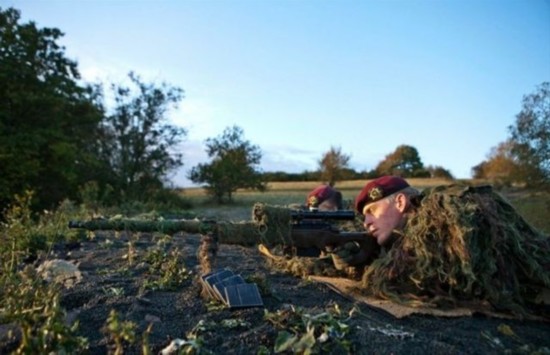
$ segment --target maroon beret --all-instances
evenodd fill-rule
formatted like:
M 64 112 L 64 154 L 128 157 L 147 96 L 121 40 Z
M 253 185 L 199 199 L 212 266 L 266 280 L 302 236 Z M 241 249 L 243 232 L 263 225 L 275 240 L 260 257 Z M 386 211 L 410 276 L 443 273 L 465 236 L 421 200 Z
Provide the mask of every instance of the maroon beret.
M 328 185 L 320 185 L 313 190 L 309 193 L 306 199 L 306 206 L 316 208 L 322 203 L 336 194 L 336 190 Z
M 405 188 L 410 186 L 403 178 L 395 176 L 382 176 L 367 183 L 355 200 L 355 207 L 357 212 L 361 214 L 363 213 L 363 209 L 365 205 L 382 199 Z

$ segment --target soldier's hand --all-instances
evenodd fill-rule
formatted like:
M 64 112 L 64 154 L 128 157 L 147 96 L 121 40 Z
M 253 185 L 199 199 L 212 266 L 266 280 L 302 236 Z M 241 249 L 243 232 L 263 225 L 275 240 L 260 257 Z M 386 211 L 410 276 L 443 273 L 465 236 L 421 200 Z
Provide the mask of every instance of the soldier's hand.
M 334 265 L 337 270 L 344 270 L 348 267 L 353 266 L 358 266 L 364 264 L 368 261 L 368 257 L 367 253 L 363 247 L 359 242 L 354 241 L 350 241 L 336 248 L 332 251 L 331 255 Z

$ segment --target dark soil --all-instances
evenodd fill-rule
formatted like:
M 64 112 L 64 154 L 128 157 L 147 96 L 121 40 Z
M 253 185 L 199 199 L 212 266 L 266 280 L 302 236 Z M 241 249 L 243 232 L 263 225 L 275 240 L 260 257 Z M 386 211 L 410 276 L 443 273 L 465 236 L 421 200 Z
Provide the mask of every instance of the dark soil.
M 351 342 L 350 353 L 369 354 L 485 354 L 550 352 L 550 323 L 534 321 L 507 320 L 482 316 L 455 318 L 443 318 L 415 315 L 402 319 L 396 319 L 382 311 L 363 304 L 356 304 L 334 292 L 326 286 L 270 270 L 257 248 L 234 245 L 220 245 L 215 264 L 216 268 L 228 268 L 247 279 L 252 276 L 265 280 L 262 292 L 264 307 L 231 310 L 223 307 L 207 308 L 209 300 L 201 297 L 201 287 L 196 277 L 201 273 L 197 256 L 201 236 L 177 234 L 165 247 L 166 251 L 178 249 L 183 253 L 187 269 L 193 272 L 192 276 L 174 291 L 139 291 L 145 279 L 150 276 L 149 267 L 139 260 L 159 242 L 149 234 L 140 235 L 135 241 L 137 257 L 132 267 L 124 256 L 128 251 L 128 239 L 123 235 L 115 239 L 112 233 L 97 233 L 95 239 L 83 242 L 75 249 L 59 248 L 55 257 L 76 262 L 83 273 L 83 280 L 63 293 L 62 302 L 69 319 L 79 321 L 79 334 L 88 339 L 90 354 L 107 354 L 112 347 L 102 329 L 111 310 L 116 310 L 122 319 L 137 324 L 135 344 L 125 346 L 125 354 L 141 354 L 141 334 L 152 324 L 149 342 L 153 354 L 157 354 L 169 344 L 172 338 L 187 339 L 187 334 L 202 321 L 217 325 L 208 327 L 198 333 L 203 341 L 202 349 L 215 354 L 255 354 L 265 347 L 272 353 L 279 329 L 264 319 L 264 311 L 275 312 L 291 305 L 313 315 L 323 312 L 337 304 L 345 315 L 355 307 L 360 310 L 344 321 L 351 327 L 348 338 Z M 10 353 L 18 343 L 7 340 L 4 333 L 0 343 L 0 353 Z M 241 325 L 233 328 L 220 325 L 227 319 L 238 319 Z M 333 353 L 342 353 L 342 348 L 334 348 Z M 504 330 L 508 325 L 515 335 Z

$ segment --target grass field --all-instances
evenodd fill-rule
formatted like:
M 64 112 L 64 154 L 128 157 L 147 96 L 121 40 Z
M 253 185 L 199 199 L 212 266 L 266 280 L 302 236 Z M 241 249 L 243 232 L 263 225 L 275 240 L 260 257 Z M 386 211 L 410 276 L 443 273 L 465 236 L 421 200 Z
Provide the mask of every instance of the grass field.
M 266 192 L 261 192 L 246 190 L 238 190 L 233 197 L 235 201 L 231 204 L 218 206 L 210 201 L 203 188 L 189 188 L 182 190 L 183 195 L 191 201 L 195 207 L 194 210 L 198 215 L 227 220 L 245 220 L 249 218 L 253 204 L 259 202 L 274 205 L 286 205 L 305 202 L 305 198 L 309 192 L 319 184 L 318 182 L 273 182 L 269 184 Z M 515 189 L 501 192 L 531 224 L 550 236 L 550 193 L 537 192 Z M 351 203 L 368 180 L 352 180 L 339 182 L 335 187 L 341 191 L 346 202 Z M 412 186 L 421 190 L 427 188 L 440 185 L 447 185 L 454 182 L 441 179 L 407 179 Z M 464 180 L 463 182 L 476 185 L 487 184 L 482 180 Z
M 244 201 L 248 202 L 255 200 L 254 202 L 262 202 L 278 204 L 300 203 L 304 201 L 306 196 L 311 190 L 320 184 L 317 182 L 270 182 L 267 191 L 262 193 L 261 192 L 246 190 L 238 190 L 234 197 L 235 203 L 239 204 Z M 342 192 L 344 199 L 352 200 L 358 194 L 368 180 L 350 180 L 340 182 L 334 187 Z M 416 188 L 421 189 L 451 183 L 447 180 L 433 179 L 408 179 L 409 183 Z M 206 198 L 205 190 L 201 188 L 189 188 L 183 190 L 184 195 L 189 198 L 194 202 L 204 202 Z

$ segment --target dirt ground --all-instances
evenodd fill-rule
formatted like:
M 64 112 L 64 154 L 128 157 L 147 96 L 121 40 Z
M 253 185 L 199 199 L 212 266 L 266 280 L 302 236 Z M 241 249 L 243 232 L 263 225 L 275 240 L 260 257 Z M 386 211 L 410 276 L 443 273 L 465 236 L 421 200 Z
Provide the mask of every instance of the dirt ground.
M 59 246 L 54 257 L 76 263 L 83 275 L 82 281 L 63 292 L 62 303 L 69 321 L 79 320 L 79 334 L 89 340 L 89 354 L 107 354 L 110 348 L 105 334 L 102 329 L 111 310 L 115 309 L 123 320 L 134 322 L 137 326 L 135 344 L 125 347 L 125 354 L 141 354 L 141 334 L 152 324 L 149 340 L 152 353 L 156 354 L 169 345 L 171 339 L 182 339 L 202 321 L 210 325 L 198 332 L 203 341 L 202 351 L 217 354 L 255 354 L 267 348 L 272 354 L 278 329 L 264 319 L 264 311 L 275 312 L 291 305 L 313 315 L 321 313 L 337 304 L 344 314 L 356 309 L 345 322 L 350 326 L 348 338 L 351 342 L 350 353 L 365 354 L 486 354 L 517 353 L 550 353 L 550 322 L 506 320 L 482 316 L 454 318 L 444 318 L 414 315 L 403 319 L 396 319 L 383 311 L 350 301 L 323 285 L 270 270 L 264 258 L 255 248 L 235 245 L 220 245 L 215 264 L 216 268 L 228 268 L 246 279 L 252 275 L 261 276 L 265 281 L 262 297 L 265 306 L 232 310 L 221 307 L 208 308 L 210 302 L 200 296 L 201 287 L 196 277 L 200 272 L 197 256 L 200 240 L 200 235 L 177 234 L 165 246 L 165 251 L 179 249 L 183 254 L 186 268 L 194 274 L 175 291 L 139 291 L 149 272 L 148 266 L 138 260 L 159 242 L 147 233 L 134 238 L 137 257 L 133 266 L 128 268 L 128 260 L 124 257 L 128 252 L 128 239 L 122 235 L 116 239 L 110 234 L 97 232 L 95 239 L 69 247 Z M 7 338 L 5 325 L 0 328 L 0 354 L 10 353 L 17 344 L 16 340 Z M 342 348 L 329 348 L 325 352 L 342 353 Z M 223 320 L 236 320 L 231 327 Z

